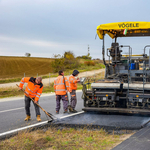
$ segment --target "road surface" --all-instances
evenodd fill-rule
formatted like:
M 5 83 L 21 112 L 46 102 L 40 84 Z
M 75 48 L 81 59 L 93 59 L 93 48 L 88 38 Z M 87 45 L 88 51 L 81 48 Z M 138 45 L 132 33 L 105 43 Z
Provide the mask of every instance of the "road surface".
M 6 98 L 0 99 L 0 134 L 10 130 L 12 130 L 31 125 L 38 123 L 36 119 L 34 107 L 32 103 L 31 104 L 31 121 L 26 122 L 24 119 L 26 117 L 24 107 L 24 97 L 20 97 L 16 98 Z M 84 124 L 90 124 L 104 126 L 109 126 L 126 128 L 133 128 L 131 129 L 137 128 L 135 129 L 142 127 L 140 126 L 149 120 L 150 120 L 150 117 L 136 116 L 138 115 L 133 116 L 117 115 L 97 114 L 89 114 L 83 113 L 83 115 L 78 115 L 77 117 L 73 117 L 73 120 L 69 119 L 65 121 L 64 119 L 63 123 Z M 56 106 L 55 94 L 43 94 L 40 98 L 40 106 L 41 106 L 47 111 L 55 115 L 56 117 L 61 118 L 62 116 L 66 116 L 70 114 L 63 114 L 63 110 L 61 106 L 60 114 L 56 115 L 55 112 L 55 104 Z M 77 94 L 77 98 L 78 100 L 76 110 L 81 113 L 83 106 L 83 100 L 81 99 L 82 91 L 78 89 Z M 45 114 L 41 109 L 41 116 L 42 122 L 45 122 L 47 119 Z
M 6 132 L 7 131 L 12 130 L 23 127 L 33 124 L 38 123 L 36 119 L 34 107 L 32 103 L 31 101 L 31 109 L 30 107 L 31 113 L 31 121 L 26 122 L 24 119 L 26 117 L 25 113 L 24 104 L 24 97 L 20 97 L 16 98 L 16 97 L 14 98 L 6 98 L 0 99 L 0 133 Z M 40 106 L 46 110 L 47 111 L 55 115 L 55 104 L 56 106 L 55 94 L 42 94 L 39 101 Z M 77 97 L 78 101 L 76 110 L 78 111 L 82 111 L 83 105 L 83 100 L 81 99 L 81 95 L 82 93 L 80 89 L 78 92 L 77 90 Z M 45 113 L 41 110 L 40 109 L 41 115 L 42 122 L 47 120 Z M 56 117 L 60 117 L 68 115 L 69 114 L 63 114 L 63 106 L 62 108 L 61 106 L 60 114 L 57 114 Z M 62 106 L 62 104 L 60 105 Z

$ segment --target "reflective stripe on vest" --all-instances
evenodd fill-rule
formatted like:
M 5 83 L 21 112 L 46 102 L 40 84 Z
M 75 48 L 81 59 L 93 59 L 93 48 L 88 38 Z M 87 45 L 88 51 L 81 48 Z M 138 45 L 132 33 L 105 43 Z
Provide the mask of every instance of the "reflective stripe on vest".
M 24 84 L 25 83 L 24 78 L 21 79 L 23 80 L 19 83 Z
M 70 80 L 71 81 L 73 80 L 73 83 L 75 83 L 74 80 L 72 77 Z M 72 82 L 69 82 L 69 84 L 70 83 Z
M 41 93 L 36 93 L 39 95 L 41 95 Z
M 22 78 L 23 82 L 25 82 L 24 79 L 25 78 Z
M 29 94 L 26 90 L 25 92 L 27 95 L 36 96 L 36 94 Z
M 27 87 L 30 92 L 37 94 L 35 93 L 37 92 L 33 92 L 33 91 L 29 89 L 28 84 Z M 36 89 L 36 88 L 35 87 L 35 89 Z

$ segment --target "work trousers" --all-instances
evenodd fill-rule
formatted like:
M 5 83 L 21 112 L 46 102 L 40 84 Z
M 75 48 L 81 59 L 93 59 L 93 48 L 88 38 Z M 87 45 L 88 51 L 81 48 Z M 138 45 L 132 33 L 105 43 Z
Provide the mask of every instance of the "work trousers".
M 26 115 L 27 115 L 31 116 L 30 111 L 30 106 L 31 100 L 33 102 L 35 110 L 36 116 L 39 115 L 40 115 L 39 105 L 38 107 L 29 97 L 25 96 L 25 107 Z M 33 97 L 33 99 L 34 99 L 34 98 Z
M 76 94 L 76 90 L 72 90 L 72 92 L 70 92 L 71 100 L 70 99 L 70 104 L 73 109 L 75 109 L 77 102 Z
M 60 112 L 59 111 L 61 107 L 61 103 L 60 102 L 62 99 L 63 105 L 63 107 L 64 111 L 68 110 L 68 101 L 67 94 L 65 95 L 56 95 L 56 111 Z

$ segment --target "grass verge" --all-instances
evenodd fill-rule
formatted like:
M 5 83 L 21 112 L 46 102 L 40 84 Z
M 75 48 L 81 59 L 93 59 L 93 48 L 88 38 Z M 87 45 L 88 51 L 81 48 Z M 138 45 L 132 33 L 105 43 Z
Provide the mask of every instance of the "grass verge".
M 120 143 L 125 139 L 125 137 L 125 135 L 119 135 L 109 134 L 102 129 L 98 130 L 89 130 L 85 128 L 84 129 L 64 128 L 62 130 L 52 127 L 54 128 L 50 128 L 47 130 L 39 130 L 31 132 L 24 131 L 13 137 L 0 142 L 0 149 L 3 150 L 10 150 L 8 149 L 17 150 L 23 149 L 28 150 L 53 150 L 51 149 L 58 150 L 109 150 L 111 149 Z M 126 138 L 132 135 L 131 134 L 127 135 L 126 134 Z

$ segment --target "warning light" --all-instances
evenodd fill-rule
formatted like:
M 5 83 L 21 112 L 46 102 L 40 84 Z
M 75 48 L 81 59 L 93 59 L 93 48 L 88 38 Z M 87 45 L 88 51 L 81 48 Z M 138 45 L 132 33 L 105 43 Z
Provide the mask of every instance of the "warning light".
M 139 95 L 136 95 L 136 97 L 139 97 Z
M 108 95 L 105 96 L 108 97 Z

